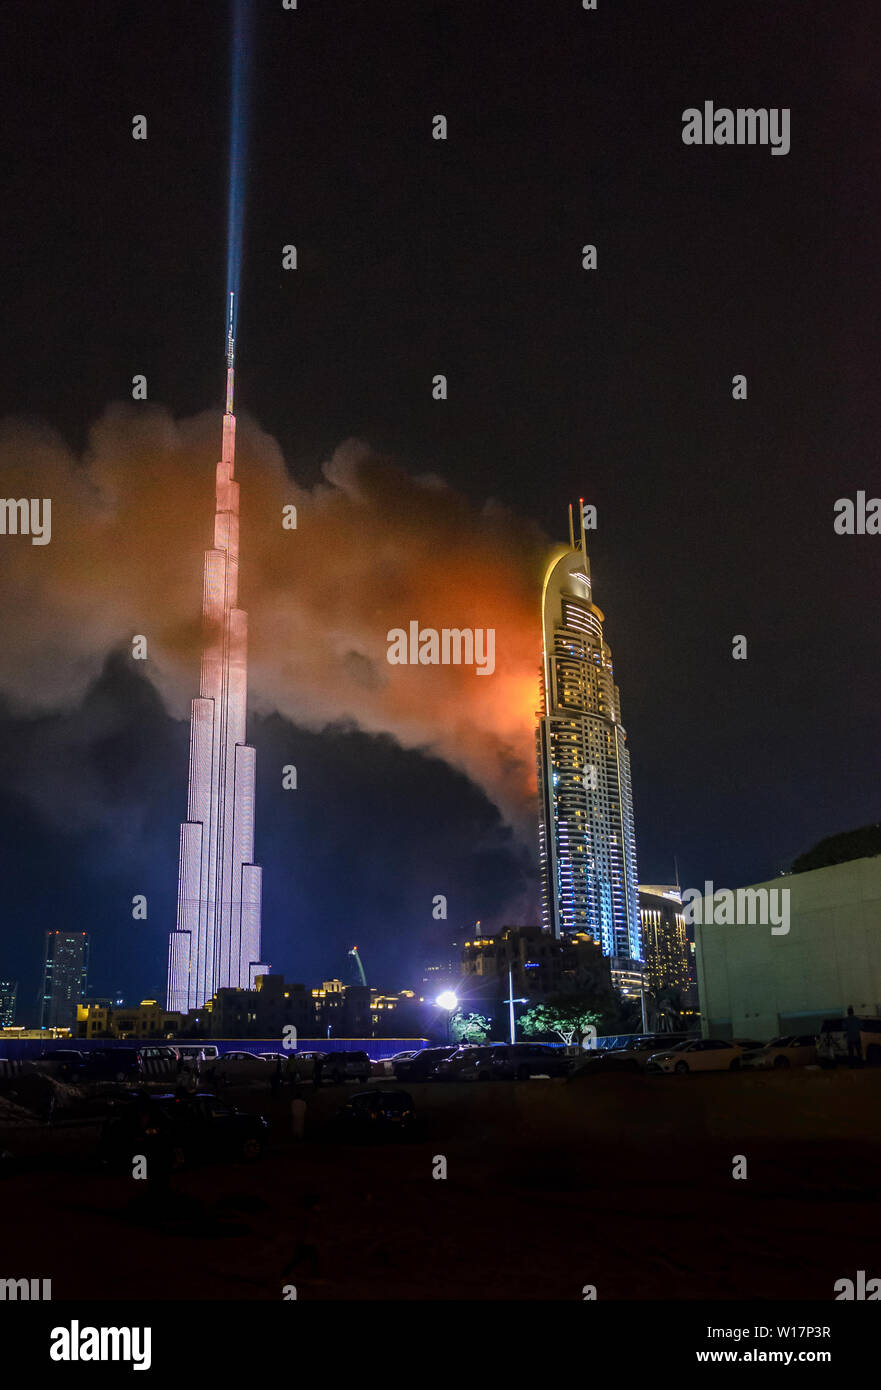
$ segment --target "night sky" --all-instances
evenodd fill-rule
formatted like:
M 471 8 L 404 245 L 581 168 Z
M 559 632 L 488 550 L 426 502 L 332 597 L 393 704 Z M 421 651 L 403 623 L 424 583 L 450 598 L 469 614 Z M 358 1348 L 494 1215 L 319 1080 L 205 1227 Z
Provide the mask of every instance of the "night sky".
M 835 499 L 881 493 L 878 465 L 879 15 L 874 2 L 807 6 L 803 0 L 601 0 L 593 13 L 576 0 L 299 0 L 254 0 L 253 86 L 236 377 L 243 520 L 242 593 L 255 646 L 251 734 L 258 753 L 257 859 L 264 867 L 264 959 L 306 984 L 346 971 L 346 949 L 357 942 L 372 983 L 394 989 L 418 979 L 420 963 L 479 916 L 487 924 L 536 920 L 535 839 L 523 777 L 534 761 L 530 719 L 513 718 L 486 768 L 479 748 L 493 725 L 473 674 L 457 690 L 454 719 L 442 682 L 414 705 L 377 689 L 386 627 L 425 616 L 434 594 L 437 614 L 518 632 L 517 672 L 538 670 L 541 551 L 566 537 L 566 505 L 582 495 L 600 512 L 589 550 L 631 750 L 640 879 L 669 882 L 677 855 L 682 883 L 735 886 L 768 878 L 821 837 L 879 819 L 879 537 L 834 534 Z M 6 496 L 53 496 L 47 457 L 64 453 L 72 494 L 57 507 L 50 546 L 0 536 L 0 851 L 3 857 L 1 974 L 21 979 L 20 1023 L 33 1017 L 44 929 L 68 926 L 93 933 L 90 993 L 162 998 L 187 776 L 186 696 L 198 690 L 198 646 L 161 637 L 162 663 L 132 662 L 128 644 L 173 593 L 176 613 L 198 615 L 223 401 L 230 23 L 220 0 L 81 3 L 7 0 L 3 7 L 3 371 L 0 375 L 0 455 Z M 684 146 L 681 112 L 708 99 L 718 106 L 791 108 L 791 149 Z M 89 466 L 96 453 L 108 460 L 122 509 L 139 460 L 138 544 L 131 554 L 91 543 Z M 324 612 L 375 703 L 366 719 L 334 670 L 287 650 L 278 614 L 306 641 Z M 295 485 L 302 557 L 285 577 L 260 499 Z M 324 465 L 343 447 L 364 487 L 342 494 Z M 190 472 L 176 480 L 175 429 L 186 435 Z M 149 402 L 131 401 L 131 376 L 148 376 Z M 283 763 L 298 765 L 299 791 L 281 790 Z M 431 897 L 448 895 L 449 922 L 432 921 Z M 148 922 L 131 921 L 134 893 L 148 895 Z M 437 475 L 437 530 L 422 475 Z M 598 270 L 581 269 L 583 244 L 598 245 Z M 431 378 L 448 375 L 449 400 L 432 400 Z M 132 116 L 148 116 L 148 141 L 132 141 Z M 281 270 L 284 244 L 297 244 L 298 270 Z M 448 117 L 447 142 L 430 138 L 435 113 Z M 748 636 L 748 660 L 732 660 L 733 635 Z M 732 400 L 734 374 L 748 376 L 748 400 Z

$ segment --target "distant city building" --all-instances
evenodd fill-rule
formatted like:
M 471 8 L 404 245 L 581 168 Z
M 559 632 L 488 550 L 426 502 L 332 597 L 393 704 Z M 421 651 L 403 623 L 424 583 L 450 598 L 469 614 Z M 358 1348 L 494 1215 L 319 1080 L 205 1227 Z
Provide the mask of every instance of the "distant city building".
M 76 1027 L 76 1036 L 82 1039 L 96 1039 L 119 1036 L 112 1025 L 112 1011 L 110 1006 L 97 1002 L 85 1001 L 77 1006 Z
M 277 1039 L 284 1042 L 285 1037 L 383 1037 L 405 1035 L 424 1024 L 413 990 L 390 994 L 366 986 L 348 985 L 337 979 L 324 981 L 320 987 L 312 988 L 285 980 L 284 975 L 262 974 L 256 977 L 254 989 L 223 987 L 200 1008 L 183 1013 L 167 1010 L 156 1001 L 145 1000 L 136 1008 L 106 1008 L 99 1005 L 80 1006 L 78 1017 L 78 1035 L 86 1039 L 107 1036 L 140 1038 L 201 1036 L 206 1038 Z M 296 1035 L 284 1033 L 291 1026 Z
M 15 1026 L 17 992 L 18 982 L 11 980 L 0 980 L 0 1028 Z
M 629 759 L 610 649 L 603 636 L 604 615 L 594 602 L 582 520 L 580 539 L 575 540 L 570 507 L 570 546 L 558 549 L 546 570 L 542 599 L 543 662 L 537 736 L 537 757 L 540 812 L 539 839 L 543 927 L 555 937 L 583 932 L 600 944 L 604 956 L 640 962 L 642 956 L 637 888 L 636 848 Z
M 405 990 L 395 993 L 389 993 L 364 985 L 344 985 L 340 980 L 323 981 L 322 987 L 311 990 L 313 1015 L 312 1024 L 316 1036 L 347 1037 L 366 1037 L 398 1036 L 402 1027 L 406 1030 L 420 1026 L 421 1020 L 413 991 Z
M 0 1029 L 0 1036 L 5 1040 L 39 1040 L 44 1041 L 54 1039 L 66 1039 L 71 1038 L 72 1029 L 28 1029 L 23 1026 L 16 1026 L 11 1028 Z
M 611 984 L 608 959 L 604 958 L 598 944 L 586 933 L 575 934 L 559 940 L 539 926 L 507 927 L 493 935 L 480 936 L 466 942 L 463 953 L 460 991 L 464 1009 L 480 1001 L 491 1003 L 507 997 L 509 968 L 515 996 L 525 998 L 534 1003 L 546 996 L 581 990 L 608 991 Z
M 461 973 L 461 942 L 451 941 L 445 946 L 438 949 L 424 963 L 422 972 L 421 983 L 426 996 L 435 996 L 445 990 L 455 989 L 458 978 Z M 480 921 L 474 925 L 474 935 L 480 935 Z
M 265 974 L 258 977 L 255 982 L 253 1009 L 260 1036 L 283 1038 L 285 1027 L 294 1027 L 298 1034 L 308 1035 L 314 1028 L 314 1015 L 312 993 L 304 984 L 286 981 L 282 974 Z
M 639 885 L 640 918 L 644 963 L 645 987 L 656 996 L 663 991 L 673 991 L 687 996 L 691 985 L 689 970 L 689 944 L 687 940 L 685 922 L 682 912 L 681 891 L 676 885 Z
M 643 964 L 629 957 L 609 957 L 609 964 L 612 983 L 615 989 L 626 999 L 641 999 L 645 985 L 645 974 Z
M 436 1009 L 421 1008 L 412 989 L 393 994 L 362 986 L 348 986 L 334 978 L 313 989 L 285 980 L 284 975 L 260 974 L 251 990 L 225 986 L 200 1008 L 184 1014 L 168 1010 L 157 1000 L 145 1000 L 136 1006 L 116 1006 L 110 1001 L 85 1001 L 78 1006 L 75 1033 L 81 1039 L 119 1038 L 126 1039 L 151 1039 L 199 1037 L 221 1039 L 287 1039 L 331 1037 L 335 1039 L 424 1036 L 425 1026 L 435 1021 Z M 290 1026 L 295 1030 L 294 1036 L 285 1032 Z
M 687 921 L 685 927 L 686 937 L 689 984 L 689 991 L 691 999 L 696 1002 L 698 997 L 696 952 L 694 930 L 694 925 Z
M 89 939 L 86 932 L 46 931 L 40 1025 L 42 1029 L 55 1028 L 69 1028 L 75 1031 L 77 1022 L 77 1007 L 85 996 L 87 985 Z
M 130 1038 L 165 1038 L 178 1031 L 182 1025 L 181 1014 L 167 1010 L 157 1000 L 143 1000 L 137 1007 L 116 1007 L 109 1003 L 84 1002 L 77 1008 L 76 1035 L 84 1039 L 107 1037 Z
M 825 1018 L 841 1018 L 851 1005 L 856 1015 L 881 1016 L 881 856 L 873 856 L 784 876 L 743 890 L 747 920 L 732 925 L 709 919 L 711 898 L 701 897 L 694 904 L 699 994 L 704 1036 L 724 1038 L 743 1037 L 765 1040 L 778 1035 L 816 1033 Z M 766 903 L 769 916 L 788 925 L 789 931 L 772 933 L 771 925 L 761 920 Z
M 345 1030 L 343 1026 L 343 1015 L 346 987 L 340 979 L 324 980 L 322 986 L 311 989 L 314 1030 L 319 1035 L 331 1036 L 332 1031 L 339 1037 Z
M 396 994 L 383 993 L 376 990 L 370 990 L 371 1036 L 392 1035 L 401 1031 L 402 1027 L 407 1028 L 416 1026 L 421 1017 L 414 991 L 405 989 Z

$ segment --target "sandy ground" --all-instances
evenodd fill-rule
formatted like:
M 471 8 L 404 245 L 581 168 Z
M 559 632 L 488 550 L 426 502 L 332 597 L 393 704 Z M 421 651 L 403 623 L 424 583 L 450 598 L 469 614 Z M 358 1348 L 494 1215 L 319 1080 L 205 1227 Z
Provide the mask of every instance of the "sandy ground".
M 881 1143 L 881 1071 L 596 1078 L 590 1081 L 409 1086 L 420 1116 L 420 1132 L 409 1142 L 371 1145 L 331 1142 L 325 1121 L 358 1085 L 303 1092 L 308 1104 L 306 1143 L 291 1139 L 288 1095 L 239 1091 L 227 1098 L 272 1119 L 271 1152 L 257 1163 L 206 1166 L 174 1175 L 169 1199 L 158 1212 L 147 1200 L 144 1183 L 103 1173 L 91 1158 L 93 1135 L 87 1129 L 50 1139 L 40 1164 L 3 1180 L 3 1276 L 52 1278 L 53 1298 L 280 1299 L 291 1284 L 300 1299 L 579 1299 L 589 1283 L 602 1299 L 831 1299 L 833 1282 L 862 1268 L 881 1275 L 879 1203 Z M 734 1181 L 731 1170 L 738 1154 L 746 1158 L 747 1179 Z M 446 1158 L 447 1178 L 432 1177 L 438 1155 Z M 16 1151 L 14 1131 L 0 1133 L 0 1146 Z

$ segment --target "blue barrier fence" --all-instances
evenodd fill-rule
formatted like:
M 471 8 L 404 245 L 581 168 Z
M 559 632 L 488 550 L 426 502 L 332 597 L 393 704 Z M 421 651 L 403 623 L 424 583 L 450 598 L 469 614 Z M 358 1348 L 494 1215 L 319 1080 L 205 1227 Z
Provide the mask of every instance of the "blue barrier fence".
M 74 1050 L 85 1053 L 107 1049 L 170 1045 L 205 1046 L 215 1047 L 221 1055 L 231 1051 L 242 1051 L 258 1054 L 270 1052 L 285 1052 L 281 1039 L 199 1039 L 187 1038 L 171 1039 L 156 1036 L 126 1039 L 26 1039 L 0 1038 L 0 1059 L 35 1060 L 43 1051 Z M 432 1044 L 425 1038 L 382 1039 L 298 1037 L 296 1051 L 321 1051 L 327 1053 L 356 1050 L 366 1051 L 373 1061 L 385 1060 L 404 1050 L 420 1050 Z
M 156 1036 L 144 1038 L 118 1039 L 28 1039 L 0 1038 L 0 1059 L 34 1060 L 44 1051 L 71 1049 L 84 1052 L 120 1047 L 127 1048 L 178 1043 L 191 1046 L 205 1045 L 215 1047 L 220 1055 L 232 1051 L 244 1051 L 258 1054 L 286 1051 L 280 1039 L 169 1039 Z M 320 1051 L 326 1053 L 356 1050 L 366 1051 L 372 1061 L 385 1060 L 404 1050 L 420 1050 L 433 1044 L 428 1038 L 401 1038 L 385 1039 L 298 1037 L 296 1051 Z M 609 1035 L 598 1037 L 594 1045 L 598 1051 L 625 1047 L 636 1038 L 644 1035 Z M 659 1049 L 672 1046 L 691 1034 L 678 1033 L 666 1035 L 656 1034 Z M 557 1042 L 550 1045 L 562 1048 L 564 1044 Z M 521 1037 L 520 1042 L 530 1041 Z

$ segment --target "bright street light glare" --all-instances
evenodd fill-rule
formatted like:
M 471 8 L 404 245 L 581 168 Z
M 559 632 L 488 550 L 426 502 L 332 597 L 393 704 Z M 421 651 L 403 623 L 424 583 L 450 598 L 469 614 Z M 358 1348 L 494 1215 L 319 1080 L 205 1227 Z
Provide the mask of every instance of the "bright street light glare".
M 447 1010 L 452 1011 L 458 1007 L 458 999 L 456 994 L 451 991 L 444 991 L 437 996 L 436 1003 L 439 1007 Z

